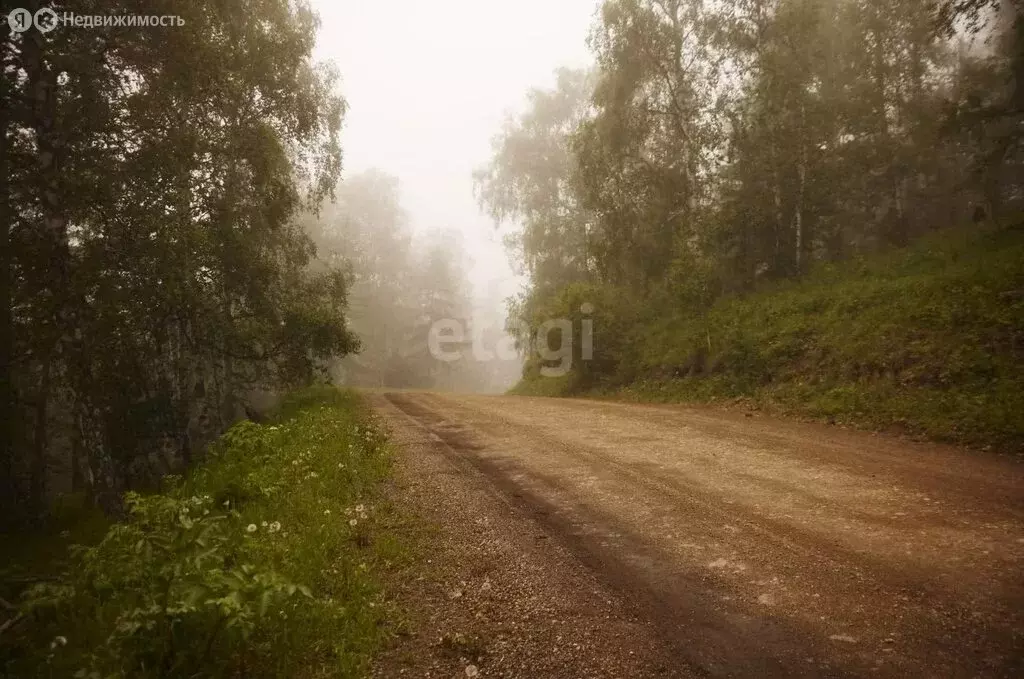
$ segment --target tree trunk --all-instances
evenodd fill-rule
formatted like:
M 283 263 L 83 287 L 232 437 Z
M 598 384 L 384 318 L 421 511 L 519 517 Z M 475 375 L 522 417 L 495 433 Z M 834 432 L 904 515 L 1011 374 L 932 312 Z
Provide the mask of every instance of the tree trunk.
M 801 102 L 800 110 L 801 130 L 798 143 L 800 147 L 797 170 L 798 180 L 796 203 L 794 209 L 795 237 L 795 272 L 798 276 L 803 271 L 804 265 L 805 231 L 804 212 L 804 204 L 807 168 L 806 121 L 806 104 Z
M 42 374 L 36 402 L 32 455 L 30 467 L 29 506 L 33 519 L 39 519 L 44 515 L 46 508 L 46 484 L 48 435 L 48 408 L 50 396 L 52 365 L 52 360 L 51 356 L 46 356 L 42 363 Z
M 15 413 L 16 403 L 13 379 L 13 343 L 12 274 L 13 257 L 10 247 L 10 240 L 13 218 L 10 207 L 9 182 L 9 147 L 8 136 L 11 126 L 11 94 L 8 79 L 5 74 L 0 76 L 0 101 L 4 102 L 0 107 L 0 196 L 0 315 L 0 410 L 0 523 L 13 523 L 18 511 L 17 484 L 15 478 L 15 461 L 18 418 Z M 11 45 L 11 40 L 4 40 L 3 65 L 11 60 L 8 51 Z
M 77 444 L 85 452 L 92 481 L 91 492 L 91 500 L 109 516 L 120 517 L 124 511 L 121 494 L 124 489 L 105 440 L 102 418 L 102 413 L 96 408 L 86 403 L 87 397 L 76 396 L 79 403 L 77 418 Z
M 92 494 L 93 480 L 89 471 L 87 464 L 83 464 L 84 459 L 78 435 L 72 437 L 71 462 L 71 488 L 73 493 L 85 491 L 88 494 Z
M 774 225 L 774 249 L 772 267 L 772 271 L 777 274 L 785 270 L 785 265 L 782 261 L 782 248 L 781 237 L 784 226 L 781 180 L 779 175 L 776 146 L 773 138 L 770 144 L 770 159 L 772 167 L 771 177 Z
M 47 265 L 37 287 L 51 305 L 47 311 L 52 329 L 37 327 L 30 329 L 33 354 L 45 356 L 41 368 L 43 376 L 37 413 L 38 418 L 30 470 L 30 499 L 34 509 L 39 511 L 46 469 L 45 451 L 46 433 L 38 428 L 46 428 L 47 402 L 49 398 L 51 362 L 63 353 L 70 335 L 78 331 L 69 299 L 73 293 L 70 271 L 70 253 L 66 219 L 61 200 L 61 164 L 64 153 L 64 143 L 59 125 L 57 89 L 57 74 L 45 58 L 45 35 L 36 30 L 29 30 L 23 34 L 21 58 L 26 77 L 26 90 L 29 95 L 27 125 L 34 130 L 36 145 L 36 184 L 32 187 L 37 193 L 39 251 L 32 254 Z M 41 6 L 37 0 L 26 5 L 33 12 Z M 64 358 L 64 362 L 69 364 L 74 361 Z

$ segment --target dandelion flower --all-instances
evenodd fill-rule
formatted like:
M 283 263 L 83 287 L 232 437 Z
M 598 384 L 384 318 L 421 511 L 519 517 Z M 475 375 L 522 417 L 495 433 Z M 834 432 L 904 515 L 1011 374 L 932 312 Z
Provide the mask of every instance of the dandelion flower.
M 67 637 L 60 635 L 54 638 L 50 645 L 51 650 L 56 648 L 59 646 L 65 646 L 67 643 Z
M 245 530 L 249 533 L 254 533 L 257 529 L 257 528 L 256 524 L 249 524 Z
M 358 520 L 354 518 L 353 518 L 349 520 L 349 525 L 354 527 L 355 526 L 358 524 Z
M 328 509 L 324 510 L 324 516 L 329 516 L 331 513 L 332 512 Z
M 281 525 L 279 521 L 274 521 L 269 525 L 268 530 L 271 533 L 276 533 L 281 529 Z
M 261 522 L 261 527 L 266 528 L 268 527 L 268 522 L 264 520 L 264 521 Z
M 359 504 L 355 507 L 355 511 L 358 513 L 363 513 L 367 510 L 365 510 L 365 506 L 363 504 Z

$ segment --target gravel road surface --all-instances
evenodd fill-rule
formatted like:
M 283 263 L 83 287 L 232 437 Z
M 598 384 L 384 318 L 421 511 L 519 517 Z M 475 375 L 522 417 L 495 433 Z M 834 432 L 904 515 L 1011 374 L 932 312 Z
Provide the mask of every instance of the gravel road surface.
M 465 605 L 431 603 L 435 633 L 460 614 L 472 644 L 458 637 L 451 664 L 434 664 L 431 676 L 517 676 L 612 677 L 675 676 L 752 677 L 781 676 L 1024 677 L 1024 465 L 1018 460 L 828 427 L 698 408 L 574 400 L 378 391 L 369 397 L 403 448 L 400 466 L 416 503 L 440 523 L 438 559 L 449 563 L 446 578 L 465 585 L 476 599 Z M 500 588 L 500 595 L 478 596 L 478 589 Z M 455 564 L 468 549 L 475 555 Z M 522 614 L 536 613 L 524 626 Z

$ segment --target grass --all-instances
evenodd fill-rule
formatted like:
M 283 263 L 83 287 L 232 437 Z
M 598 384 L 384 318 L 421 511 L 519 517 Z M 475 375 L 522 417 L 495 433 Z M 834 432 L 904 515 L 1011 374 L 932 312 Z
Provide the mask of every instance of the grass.
M 393 633 L 382 589 L 382 573 L 410 558 L 406 548 L 392 530 L 393 511 L 380 491 L 392 463 L 389 444 L 355 393 L 320 386 L 295 393 L 285 399 L 271 424 L 239 423 L 212 446 L 208 460 L 184 479 L 172 480 L 164 493 L 129 497 L 131 520 L 110 527 L 93 546 L 71 549 L 63 569 L 23 594 L 21 620 L 0 638 L 0 666 L 8 676 L 250 676 L 356 677 L 366 675 L 371 659 Z
M 881 430 L 896 430 L 934 439 L 1018 452 L 1024 450 L 1024 226 L 998 229 L 949 230 L 921 240 L 907 248 L 838 265 L 822 266 L 801 280 L 765 285 L 750 295 L 722 298 L 705 313 L 696 315 L 681 307 L 649 310 L 634 317 L 627 337 L 613 346 L 612 367 L 593 380 L 527 378 L 514 389 L 514 394 L 615 396 L 632 400 L 671 402 L 740 400 L 766 409 Z M 609 361 L 595 341 L 596 358 Z

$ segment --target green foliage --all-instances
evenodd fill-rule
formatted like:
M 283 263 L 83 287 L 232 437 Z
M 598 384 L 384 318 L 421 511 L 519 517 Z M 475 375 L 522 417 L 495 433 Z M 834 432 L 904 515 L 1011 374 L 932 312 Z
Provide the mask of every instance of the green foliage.
M 522 223 L 522 230 L 510 234 L 506 243 L 516 262 L 537 284 L 553 288 L 584 278 L 592 267 L 594 254 L 588 235 L 588 214 L 580 203 L 575 171 L 575 160 L 571 146 L 571 136 L 586 117 L 593 85 L 593 76 L 585 71 L 559 69 L 556 73 L 556 86 L 551 90 L 532 89 L 528 94 L 529 108 L 521 117 L 508 117 L 501 132 L 492 142 L 494 156 L 490 163 L 474 172 L 475 187 L 481 205 L 498 224 L 514 221 Z
M 880 428 L 894 427 L 938 439 L 1020 450 L 1024 442 L 1024 228 L 956 230 L 929 236 L 912 247 L 839 265 L 821 265 L 803 281 L 773 283 L 752 294 L 722 298 L 705 312 L 693 313 L 688 305 L 664 304 L 639 316 L 636 328 L 624 330 L 608 318 L 595 323 L 595 337 L 607 337 L 599 322 L 626 333 L 607 344 L 594 340 L 600 379 L 583 382 L 578 374 L 551 383 L 527 373 L 518 393 L 618 393 L 627 397 L 659 401 L 745 399 L 769 408 Z M 636 372 L 622 365 L 635 360 Z
M 8 218 L 2 224 L 3 336 L 17 339 L 5 352 L 2 400 L 16 430 L 0 452 L 0 502 L 20 507 L 25 496 L 41 507 L 48 475 L 59 452 L 73 447 L 49 445 L 54 439 L 71 438 L 96 498 L 116 498 L 127 487 L 141 487 L 167 469 L 144 470 L 155 447 L 183 458 L 224 429 L 231 416 L 229 404 L 252 386 L 281 388 L 307 382 L 326 359 L 353 351 L 358 344 L 346 325 L 347 283 L 340 271 L 308 272 L 314 249 L 293 218 L 299 209 L 316 207 L 337 183 L 341 162 L 339 135 L 345 103 L 336 91 L 337 75 L 311 59 L 319 20 L 306 2 L 226 0 L 218 3 L 184 2 L 160 5 L 183 20 L 183 24 L 146 30 L 121 26 L 13 34 L 3 44 L 6 101 L 4 123 Z M 84 1 L 75 5 L 80 14 L 134 11 L 139 3 Z M 195 422 L 204 408 L 211 424 L 198 442 Z
M 96 546 L 75 548 L 69 566 L 59 577 L 29 589 L 20 608 L 23 618 L 4 642 L 4 671 L 21 676 L 358 676 L 384 635 L 380 596 L 371 565 L 402 556 L 379 522 L 386 508 L 371 505 L 375 487 L 390 467 L 387 442 L 353 394 L 322 386 L 288 395 L 274 424 L 237 423 L 215 443 L 209 461 L 183 480 L 169 478 L 166 492 L 146 496 L 128 493 L 128 520 L 114 525 Z
M 630 357 L 634 340 L 633 331 L 637 324 L 641 307 L 628 289 L 584 283 L 574 283 L 558 291 L 540 304 L 535 304 L 524 319 L 529 329 L 534 333 L 546 321 L 553 319 L 568 319 L 571 323 L 574 374 L 576 378 L 572 383 L 575 388 L 583 388 L 596 384 L 602 377 L 609 376 L 613 379 L 623 381 L 630 379 L 634 364 Z M 600 347 L 589 360 L 583 360 L 583 319 L 591 321 L 593 347 Z M 538 375 L 542 361 L 536 356 L 530 356 L 527 362 L 523 376 Z M 590 313 L 584 313 L 584 309 L 590 309 Z
M 553 91 L 529 93 L 526 112 L 508 123 L 495 140 L 493 162 L 478 176 L 482 200 L 497 223 L 517 218 L 522 228 L 511 237 L 509 251 L 530 277 L 528 290 L 510 304 L 511 325 L 521 348 L 544 321 L 559 318 L 578 324 L 581 298 L 597 306 L 595 361 L 546 386 L 537 382 L 544 362 L 528 356 L 520 391 L 601 390 L 640 380 L 684 380 L 688 392 L 749 397 L 770 392 L 789 403 L 801 400 L 797 390 L 784 395 L 776 386 L 806 374 L 818 384 L 893 378 L 946 415 L 919 415 L 920 428 L 944 437 L 970 441 L 1017 436 L 1000 406 L 986 407 L 988 425 L 969 420 L 967 404 L 1004 398 L 1018 340 L 988 338 L 985 322 L 1004 332 L 1015 309 L 979 304 L 965 288 L 1007 271 L 989 272 L 979 263 L 959 281 L 941 277 L 931 268 L 918 279 L 909 271 L 896 282 L 881 268 L 858 278 L 843 266 L 832 298 L 825 293 L 826 267 L 910 244 L 954 223 L 1003 224 L 1022 207 L 1024 155 L 1021 96 L 1024 15 L 1011 2 L 910 0 L 743 0 L 727 3 L 680 0 L 604 0 L 588 41 L 597 65 L 585 84 L 593 91 L 587 104 L 562 72 Z M 984 11 L 998 5 L 983 49 L 955 49 L 954 32 L 977 33 Z M 926 397 L 924 389 L 967 385 L 978 394 L 965 400 Z M 908 405 L 870 416 L 879 422 L 915 420 Z M 853 402 L 842 392 L 825 398 L 824 412 Z M 886 396 L 864 407 L 878 409 L 899 399 Z M 806 289 L 786 287 L 812 273 Z M 937 422 L 960 418 L 954 433 Z M 985 338 L 966 337 L 960 327 L 972 327 Z M 946 350 L 952 365 L 933 364 Z

